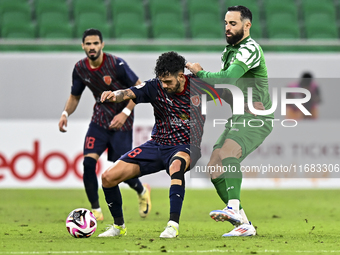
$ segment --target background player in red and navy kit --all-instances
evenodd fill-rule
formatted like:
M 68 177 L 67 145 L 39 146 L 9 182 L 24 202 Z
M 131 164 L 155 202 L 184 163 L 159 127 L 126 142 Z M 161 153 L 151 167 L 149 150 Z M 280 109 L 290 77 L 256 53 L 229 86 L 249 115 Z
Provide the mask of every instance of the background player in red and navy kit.
M 126 90 L 104 92 L 101 97 L 101 102 L 120 102 L 133 99 L 135 103 L 151 103 L 154 110 L 155 122 L 151 140 L 125 154 L 112 166 L 102 174 L 102 184 L 106 200 L 115 223 L 98 237 L 118 236 L 126 234 L 122 208 L 122 199 L 118 184 L 123 181 L 135 177 L 154 173 L 165 169 L 171 178 L 171 184 L 169 192 L 170 204 L 170 218 L 166 228 L 160 235 L 161 238 L 172 238 L 178 236 L 179 221 L 185 190 L 185 182 L 184 173 L 195 165 L 201 155 L 200 146 L 205 118 L 201 113 L 201 107 L 192 104 L 194 100 L 200 100 L 203 90 L 199 87 L 203 87 L 210 92 L 214 93 L 211 86 L 198 79 L 184 74 L 185 59 L 181 56 L 174 52 L 163 53 L 158 59 L 155 68 L 156 78 Z
M 70 95 L 59 122 L 59 129 L 62 133 L 67 131 L 63 128 L 67 125 L 67 118 L 75 111 L 81 96 L 86 86 L 91 90 L 96 101 L 91 121 L 86 136 L 84 146 L 84 169 L 83 180 L 87 196 L 91 204 L 93 213 L 98 220 L 103 220 L 103 215 L 99 204 L 98 195 L 98 183 L 96 173 L 96 163 L 102 153 L 108 148 L 108 160 L 115 161 L 132 148 L 133 109 L 136 104 L 131 100 L 117 104 L 106 102 L 101 104 L 100 99 L 102 92 L 109 89 L 114 91 L 131 87 L 141 83 L 136 74 L 132 71 L 124 60 L 113 55 L 102 52 L 104 45 L 101 32 L 95 29 L 89 29 L 84 32 L 82 40 L 82 47 L 85 52 L 87 57 L 77 62 L 73 71 L 73 83 Z M 150 188 L 148 185 L 142 185 L 138 178 L 135 178 L 124 181 L 139 194 L 139 208 L 140 216 L 145 218 L 151 209 Z

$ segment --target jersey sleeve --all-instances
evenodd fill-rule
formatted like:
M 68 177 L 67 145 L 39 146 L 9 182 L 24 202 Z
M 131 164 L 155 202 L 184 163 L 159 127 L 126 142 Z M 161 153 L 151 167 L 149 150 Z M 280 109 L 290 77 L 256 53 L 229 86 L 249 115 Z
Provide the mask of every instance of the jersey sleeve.
M 75 96 L 80 96 L 84 90 L 86 86 L 81 79 L 76 71 L 75 67 L 73 70 L 72 77 L 72 81 L 71 94 Z
M 256 44 L 252 43 L 246 43 L 240 47 L 238 52 L 236 54 L 235 60 L 232 65 L 240 65 L 244 70 L 246 72 L 250 69 L 256 68 L 256 67 L 260 65 L 261 53 L 260 49 L 259 48 Z
M 118 80 L 122 82 L 123 85 L 126 85 L 127 88 L 134 86 L 138 79 L 137 75 L 132 71 L 126 62 L 122 59 L 118 57 L 117 58 L 117 62 L 116 66 L 117 76 Z
M 236 53 L 234 62 L 225 70 L 221 70 L 220 72 L 215 72 L 199 71 L 196 75 L 200 78 L 224 78 L 231 79 L 228 83 L 234 84 L 236 80 L 240 78 L 250 69 L 255 68 L 260 65 L 261 53 L 260 49 L 256 44 L 252 43 L 246 43 L 240 47 L 237 53 Z
M 142 84 L 137 85 L 130 88 L 135 95 L 137 97 L 136 98 L 132 100 L 137 104 L 140 103 L 147 103 L 155 101 L 157 96 L 158 85 L 156 80 L 154 79 L 155 80 L 150 80 L 142 83 Z

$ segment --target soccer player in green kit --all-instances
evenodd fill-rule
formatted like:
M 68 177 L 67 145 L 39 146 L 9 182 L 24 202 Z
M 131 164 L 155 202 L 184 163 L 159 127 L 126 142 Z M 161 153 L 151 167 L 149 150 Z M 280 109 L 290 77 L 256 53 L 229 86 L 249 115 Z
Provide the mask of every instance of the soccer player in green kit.
M 214 147 L 208 166 L 220 166 L 224 169 L 234 169 L 234 172 L 217 172 L 211 173 L 211 180 L 218 194 L 227 207 L 222 210 L 215 210 L 210 213 L 211 218 L 217 221 L 228 221 L 233 224 L 235 228 L 222 236 L 251 236 L 256 235 L 256 231 L 252 224 L 248 220 L 246 215 L 240 204 L 240 196 L 242 177 L 240 162 L 248 155 L 258 147 L 272 131 L 273 121 L 268 121 L 274 118 L 273 114 L 263 116 L 259 115 L 255 116 L 249 113 L 241 115 L 234 115 L 229 119 L 224 131 L 218 139 Z M 199 63 L 187 63 L 186 67 L 200 78 L 204 79 L 211 78 L 219 80 L 225 84 L 225 78 L 231 84 L 236 86 L 242 90 L 245 100 L 247 103 L 248 87 L 252 87 L 252 96 L 253 102 L 262 102 L 266 110 L 271 108 L 271 101 L 268 89 L 267 70 L 262 49 L 250 36 L 250 30 L 252 19 L 252 14 L 250 10 L 243 6 L 233 6 L 228 8 L 225 18 L 225 35 L 228 44 L 222 54 L 222 70 L 218 72 L 212 72 L 204 71 Z M 248 125 L 248 120 L 257 120 L 252 123 L 261 123 L 258 127 L 254 127 L 255 124 Z M 235 123 L 231 126 L 230 122 Z

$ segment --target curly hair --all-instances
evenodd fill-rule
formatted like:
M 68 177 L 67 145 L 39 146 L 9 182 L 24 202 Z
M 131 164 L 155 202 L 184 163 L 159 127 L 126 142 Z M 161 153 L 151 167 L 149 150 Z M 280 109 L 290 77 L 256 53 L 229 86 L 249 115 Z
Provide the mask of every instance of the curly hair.
M 186 62 L 185 58 L 178 54 L 178 53 L 172 51 L 170 52 L 164 53 L 160 55 L 156 62 L 155 73 L 157 77 L 161 77 L 167 75 L 175 75 L 180 71 L 184 72 L 184 70 Z

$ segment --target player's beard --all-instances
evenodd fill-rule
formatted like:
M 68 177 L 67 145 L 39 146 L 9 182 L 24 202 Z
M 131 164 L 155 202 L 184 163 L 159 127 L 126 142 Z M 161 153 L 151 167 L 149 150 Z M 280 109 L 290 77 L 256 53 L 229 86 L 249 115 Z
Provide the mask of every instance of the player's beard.
M 176 86 L 172 89 L 171 90 L 165 89 L 166 93 L 169 94 L 174 94 L 179 92 L 180 84 L 180 83 L 178 80 Z
M 101 53 L 101 51 L 100 49 L 96 55 L 90 55 L 90 53 L 94 52 L 95 54 L 95 51 L 89 51 L 87 55 L 89 59 L 93 61 L 97 60 Z
M 232 35 L 231 37 L 227 37 L 227 31 L 225 35 L 226 36 L 226 40 L 228 44 L 233 45 L 240 41 L 243 38 L 244 34 L 243 28 L 241 29 L 234 34 L 233 34 L 230 32 L 228 33 Z

